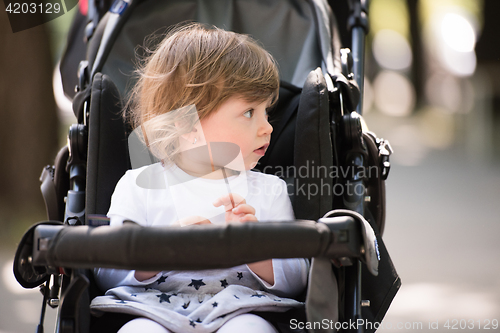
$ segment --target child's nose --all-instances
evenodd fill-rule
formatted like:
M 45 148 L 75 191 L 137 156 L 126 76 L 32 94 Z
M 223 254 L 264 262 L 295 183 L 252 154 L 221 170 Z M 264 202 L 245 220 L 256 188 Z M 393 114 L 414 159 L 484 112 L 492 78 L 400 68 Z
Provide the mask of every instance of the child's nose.
M 273 129 L 273 128 L 269 122 L 266 115 L 266 117 L 262 120 L 260 131 L 260 134 L 263 135 L 269 135 L 272 133 Z

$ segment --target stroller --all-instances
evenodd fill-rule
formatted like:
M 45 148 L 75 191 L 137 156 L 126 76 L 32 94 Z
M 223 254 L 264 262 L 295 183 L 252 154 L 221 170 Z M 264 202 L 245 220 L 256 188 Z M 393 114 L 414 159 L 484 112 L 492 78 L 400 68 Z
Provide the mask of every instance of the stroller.
M 42 173 L 42 188 L 49 220 L 35 225 L 27 231 L 19 245 L 14 262 L 14 274 L 24 288 L 40 287 L 44 297 L 39 331 L 43 331 L 43 321 L 46 305 L 59 308 L 56 332 L 95 332 L 97 327 L 116 331 L 129 317 L 117 315 L 94 318 L 89 311 L 89 300 L 103 293 L 94 282 L 90 268 L 101 267 L 148 270 L 221 268 L 272 258 L 312 258 L 307 292 L 302 296 L 306 310 L 262 314 L 281 332 L 327 332 L 340 331 L 373 332 L 378 328 L 401 283 L 381 238 L 384 227 L 385 197 L 384 182 L 390 169 L 389 156 L 392 151 L 389 144 L 363 128 L 361 98 L 362 94 L 364 39 L 367 28 L 367 2 L 350 0 L 349 26 L 352 31 L 354 56 L 346 49 L 340 49 L 340 39 L 335 17 L 325 0 L 221 1 L 184 1 L 118 0 L 107 10 L 108 2 L 89 2 L 87 16 L 78 15 L 71 34 L 83 34 L 87 40 L 86 53 L 78 67 L 78 84 L 73 101 L 73 109 L 78 121 L 69 131 L 68 143 L 57 155 L 54 166 L 47 166 Z M 106 215 L 117 180 L 132 166 L 127 146 L 128 135 L 132 132 L 119 115 L 123 107 L 123 99 L 132 85 L 135 52 L 146 36 L 163 31 L 169 26 L 188 19 L 251 35 L 262 43 L 279 63 L 281 83 L 279 100 L 271 122 L 274 128 L 268 152 L 257 167 L 263 172 L 277 174 L 286 181 L 297 221 L 261 223 L 193 228 L 143 228 L 135 226 L 108 228 Z M 304 175 L 299 172 L 292 174 L 288 170 L 320 170 L 319 166 L 329 171 Z M 197 237 L 198 251 L 186 247 Z M 132 246 L 142 250 L 135 253 L 124 250 Z M 220 251 L 230 252 L 232 256 L 222 256 Z M 169 255 L 156 256 L 155 251 Z

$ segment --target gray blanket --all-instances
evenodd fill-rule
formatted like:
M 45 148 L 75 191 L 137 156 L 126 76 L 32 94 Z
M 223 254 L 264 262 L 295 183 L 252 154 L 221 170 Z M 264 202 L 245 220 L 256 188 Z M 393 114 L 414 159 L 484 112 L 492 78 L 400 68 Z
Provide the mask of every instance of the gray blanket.
M 287 298 L 279 297 L 265 291 L 250 271 L 240 266 L 222 270 L 188 271 L 175 271 L 165 272 L 158 280 L 151 284 L 143 287 L 122 286 L 113 288 L 107 291 L 105 295 L 94 299 L 91 304 L 91 308 L 94 314 L 101 312 L 116 312 L 132 314 L 152 319 L 170 330 L 174 332 L 196 332 L 207 333 L 215 331 L 228 320 L 240 314 L 255 311 L 267 311 L 282 312 L 294 307 L 302 307 L 303 303 Z

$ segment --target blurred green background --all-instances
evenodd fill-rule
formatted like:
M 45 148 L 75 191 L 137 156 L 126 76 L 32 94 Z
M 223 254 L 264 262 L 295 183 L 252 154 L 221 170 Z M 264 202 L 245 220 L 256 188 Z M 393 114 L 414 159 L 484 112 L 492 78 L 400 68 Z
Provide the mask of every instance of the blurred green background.
M 73 120 L 68 117 L 68 110 L 62 110 L 56 102 L 53 86 L 57 64 L 65 48 L 67 34 L 76 8 L 58 18 L 36 27 L 16 33 L 12 33 L 7 14 L 2 3 L 0 19 L 0 122 L 2 129 L 0 136 L 0 247 L 13 247 L 27 227 L 35 222 L 46 219 L 45 208 L 40 192 L 39 177 L 44 166 L 53 164 L 56 153 L 65 143 L 68 125 Z
M 370 33 L 367 39 L 366 72 L 366 89 L 364 101 L 364 112 L 370 127 L 386 124 L 413 123 L 404 131 L 416 138 L 396 136 L 392 143 L 396 148 L 406 140 L 414 141 L 411 149 L 398 150 L 393 159 L 404 164 L 417 164 L 427 151 L 452 149 L 464 154 L 464 158 L 476 160 L 481 163 L 495 163 L 500 153 L 499 115 L 499 63 L 498 22 L 499 1 L 457 0 L 371 0 L 370 5 Z M 55 97 L 51 86 L 61 84 L 54 71 L 65 47 L 67 33 L 77 7 L 68 13 L 41 26 L 14 34 L 10 30 L 5 13 L 1 15 L 0 45 L 1 73 L 1 123 L 3 127 L 0 144 L 2 160 L 0 168 L 0 219 L 2 244 L 13 245 L 28 225 L 45 217 L 43 201 L 39 193 L 39 177 L 42 167 L 52 163 L 57 150 L 64 144 L 68 126 L 73 120 L 69 106 L 58 86 Z
M 385 241 L 403 281 L 403 286 L 387 316 L 387 321 L 424 321 L 440 320 L 440 331 L 447 319 L 473 318 L 481 321 L 500 318 L 500 264 L 498 258 L 500 247 L 497 239 L 500 231 L 500 0 L 370 0 L 370 30 L 367 40 L 364 115 L 370 129 L 390 141 L 395 151 L 392 157 L 393 166 L 387 184 L 387 219 Z M 69 102 L 62 92 L 57 65 L 65 46 L 66 37 L 75 9 L 61 17 L 41 26 L 13 34 L 5 13 L 0 14 L 0 171 L 0 249 L 5 281 L 15 246 L 28 226 L 46 217 L 38 179 L 44 166 L 52 163 L 59 148 L 65 144 L 68 127 L 74 121 Z M 13 324 L 0 320 L 0 333 L 30 331 L 37 318 L 35 306 L 34 314 Z M 16 294 L 11 287 L 4 289 L 0 285 L 0 292 Z M 41 298 L 34 293 L 29 300 Z M 4 302 L 1 309 L 11 308 Z M 468 332 L 479 331 L 476 327 Z

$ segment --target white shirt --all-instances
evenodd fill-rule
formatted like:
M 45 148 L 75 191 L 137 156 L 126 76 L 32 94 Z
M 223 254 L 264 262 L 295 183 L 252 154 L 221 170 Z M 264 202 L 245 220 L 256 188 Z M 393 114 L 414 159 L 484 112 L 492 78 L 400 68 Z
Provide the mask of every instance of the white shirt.
M 287 221 L 295 219 L 284 181 L 275 176 L 252 171 L 240 172 L 239 175 L 217 180 L 192 177 L 175 165 L 164 167 L 158 163 L 149 166 L 127 171 L 118 183 L 112 196 L 111 204 L 108 214 L 111 226 L 121 226 L 124 220 L 131 220 L 143 226 L 170 226 L 182 218 L 195 215 L 203 216 L 215 224 L 225 224 L 224 207 L 214 207 L 211 203 L 221 196 L 230 193 L 238 193 L 256 210 L 255 216 L 260 222 L 275 221 Z M 309 266 L 307 259 L 273 259 L 274 285 L 269 285 L 246 267 L 266 290 L 279 296 L 288 297 L 298 295 L 306 285 Z M 162 271 L 153 278 L 140 282 L 134 278 L 134 271 L 107 269 L 96 269 L 96 279 L 101 288 L 105 290 L 121 285 L 138 286 L 151 284 L 166 273 Z

